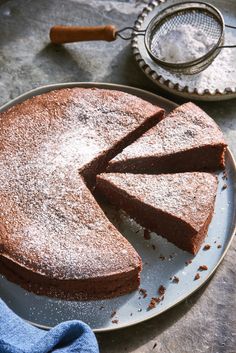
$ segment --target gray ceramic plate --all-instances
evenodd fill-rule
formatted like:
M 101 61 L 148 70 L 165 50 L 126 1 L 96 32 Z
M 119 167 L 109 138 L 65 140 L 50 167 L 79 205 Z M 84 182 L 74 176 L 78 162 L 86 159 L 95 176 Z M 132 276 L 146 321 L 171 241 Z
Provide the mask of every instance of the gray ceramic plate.
M 118 213 L 109 205 L 104 205 L 109 217 L 113 220 L 120 231 L 130 242 L 142 257 L 144 266 L 141 276 L 141 287 L 147 290 L 147 297 L 143 298 L 138 291 L 128 295 L 108 300 L 82 302 L 74 301 L 64 301 L 37 295 L 28 292 L 17 285 L 7 281 L 4 277 L 0 277 L 0 294 L 3 299 L 18 315 L 36 325 L 45 328 L 49 328 L 65 320 L 78 319 L 85 321 L 95 332 L 112 330 L 136 324 L 156 316 L 177 304 L 194 292 L 208 280 L 222 260 L 232 240 L 236 221 L 236 209 L 235 188 L 236 174 L 235 163 L 229 149 L 226 155 L 226 167 L 228 180 L 222 180 L 223 173 L 219 173 L 219 185 L 214 216 L 210 225 L 206 243 L 212 246 L 207 252 L 201 249 L 195 258 L 186 252 L 182 251 L 161 237 L 151 233 L 150 241 L 143 238 L 143 231 L 137 224 L 122 213 Z M 87 83 L 74 83 L 70 84 L 62 84 L 43 87 L 25 94 L 2 107 L 0 112 L 9 107 L 32 96 L 57 88 L 77 86 L 89 87 L 94 86 L 104 88 L 122 90 L 142 97 L 164 108 L 168 111 L 172 110 L 176 105 L 170 101 L 144 91 L 129 87 L 109 84 Z M 151 298 L 157 296 L 157 290 L 161 284 L 167 288 L 164 300 L 152 310 L 146 310 Z M 200 280 L 194 281 L 199 265 L 208 265 L 208 270 L 200 273 Z M 178 284 L 174 283 L 169 279 L 175 275 L 180 279 Z M 186 266 L 185 262 L 191 259 L 192 263 Z M 227 188 L 223 190 L 222 187 L 226 182 Z M 111 317 L 115 310 L 117 315 Z
M 144 36 L 135 36 L 132 42 L 132 48 L 134 56 L 139 66 L 150 79 L 161 88 L 171 93 L 185 98 L 208 101 L 223 100 L 231 99 L 236 97 L 236 62 L 235 57 L 236 53 L 236 49 L 224 49 L 210 66 L 210 67 L 198 74 L 194 75 L 181 75 L 174 74 L 162 68 L 156 63 L 152 59 L 149 55 L 144 43 Z M 138 30 L 145 30 L 152 19 L 163 9 L 176 3 L 183 2 L 179 0 L 152 0 L 143 10 L 135 22 L 135 28 Z M 208 0 L 208 2 L 217 7 L 222 13 L 227 24 L 236 26 L 236 0 Z M 232 30 L 226 29 L 225 34 L 225 44 L 236 45 L 236 30 Z

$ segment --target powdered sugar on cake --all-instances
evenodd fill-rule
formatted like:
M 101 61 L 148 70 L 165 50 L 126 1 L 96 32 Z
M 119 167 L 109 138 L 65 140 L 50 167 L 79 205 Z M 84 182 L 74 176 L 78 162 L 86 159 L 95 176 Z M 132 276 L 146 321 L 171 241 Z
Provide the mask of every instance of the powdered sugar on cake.
M 161 210 L 179 218 L 199 231 L 206 221 L 209 209 L 214 203 L 217 187 L 217 178 L 209 173 L 191 172 L 187 173 L 165 174 L 156 175 L 112 173 L 102 174 L 102 178 L 109 181 L 122 190 L 125 190 L 130 196 L 138 199 L 145 204 Z
M 110 162 L 110 163 L 124 160 L 128 158 L 132 159 L 133 158 L 155 156 L 160 156 L 175 153 L 196 147 L 203 146 L 210 144 L 214 144 L 223 143 L 224 140 L 223 135 L 219 128 L 213 120 L 199 108 L 191 103 L 187 103 L 176 109 L 157 125 L 144 134 L 132 144 L 128 146 Z
M 139 257 L 130 244 L 124 239 L 107 219 L 86 186 L 80 172 L 92 160 L 111 148 L 114 143 L 136 128 L 149 116 L 157 112 L 157 108 L 134 97 L 123 93 L 98 90 L 75 89 L 59 91 L 40 96 L 13 108 L 7 114 L 3 113 L 1 123 L 0 178 L 1 218 L 4 229 L 1 233 L 4 256 L 38 273 L 59 279 L 82 279 L 105 276 L 133 269 L 140 265 Z M 144 115 L 143 108 L 145 104 L 147 108 Z

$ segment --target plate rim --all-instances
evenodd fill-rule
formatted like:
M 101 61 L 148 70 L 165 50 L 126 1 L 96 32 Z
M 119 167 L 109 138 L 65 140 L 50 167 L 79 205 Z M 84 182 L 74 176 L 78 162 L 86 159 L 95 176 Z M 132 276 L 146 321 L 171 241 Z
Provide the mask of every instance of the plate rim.
M 153 70 L 145 60 L 140 50 L 138 42 L 138 37 L 135 33 L 139 30 L 145 19 L 150 13 L 161 5 L 169 2 L 172 0 L 151 0 L 143 9 L 136 19 L 134 23 L 133 32 L 133 37 L 131 41 L 131 46 L 133 55 L 138 65 L 147 77 L 159 87 L 164 90 L 171 94 L 176 95 L 183 98 L 201 101 L 220 101 L 234 99 L 236 96 L 236 87 L 226 87 L 222 92 L 216 88 L 213 93 L 210 93 L 209 89 L 205 89 L 201 94 L 196 86 L 192 92 L 189 91 L 189 87 L 187 85 L 183 86 L 179 83 L 175 83 L 159 74 L 157 71 Z
M 77 81 L 71 82 L 49 84 L 37 87 L 23 93 L 7 102 L 0 106 L 0 113 L 13 106 L 25 100 L 38 95 L 54 90 L 66 88 L 81 87 L 96 87 L 101 88 L 106 86 L 106 87 L 114 90 L 119 88 L 121 90 L 126 89 L 136 91 L 142 94 L 147 94 L 155 99 L 158 97 L 159 99 L 167 104 L 170 104 L 176 107 L 178 106 L 178 104 L 166 98 L 144 89 L 134 87 L 126 85 L 113 83 L 99 82 L 94 81 L 90 82 L 82 81 L 83 82 Z
M 179 106 L 175 102 L 143 89 L 125 85 L 112 83 L 94 82 L 68 82 L 64 83 L 59 83 L 40 86 L 24 93 L 16 97 L 8 102 L 4 104 L 0 107 L 0 112 L 3 112 L 7 109 L 25 100 L 34 96 L 48 92 L 52 90 L 57 89 L 77 87 L 96 87 L 101 88 L 107 87 L 107 89 L 117 89 L 124 90 L 124 92 L 131 91 L 134 92 L 130 94 L 140 93 L 140 95 L 144 94 L 153 98 L 154 99 L 159 99 L 164 102 L 173 106 Z M 170 304 L 166 307 L 156 313 L 157 312 L 150 313 L 147 317 L 140 320 L 136 320 L 130 323 L 125 324 L 112 327 L 108 327 L 93 329 L 93 333 L 100 333 L 114 331 L 130 327 L 145 322 L 158 316 L 169 310 L 182 302 L 196 292 L 209 281 L 221 263 L 227 252 L 234 238 L 236 230 L 236 221 L 234 225 L 232 222 L 232 230 L 226 247 L 214 268 L 208 273 L 203 282 L 198 285 L 191 293 L 180 298 Z M 43 325 L 35 323 L 32 321 L 23 319 L 23 320 L 36 327 L 46 330 L 50 330 L 52 326 Z M 227 147 L 227 152 L 235 172 L 236 174 L 236 162 L 233 155 L 232 151 Z M 234 198 L 236 203 L 236 195 L 234 192 Z

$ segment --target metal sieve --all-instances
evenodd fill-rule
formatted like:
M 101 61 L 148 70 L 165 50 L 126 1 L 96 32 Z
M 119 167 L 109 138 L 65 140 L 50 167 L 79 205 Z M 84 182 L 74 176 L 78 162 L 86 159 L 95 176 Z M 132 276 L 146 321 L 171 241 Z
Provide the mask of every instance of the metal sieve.
M 235 48 L 235 45 L 224 45 L 224 39 L 225 27 L 236 28 L 236 27 L 225 25 L 223 16 L 219 10 L 214 6 L 204 2 L 189 1 L 172 5 L 159 12 L 151 21 L 145 30 L 138 30 L 134 27 L 128 27 L 118 30 L 113 25 L 95 27 L 63 26 L 55 26 L 50 29 L 50 38 L 52 42 L 58 44 L 72 42 L 94 40 L 99 40 L 114 41 L 119 37 L 125 40 L 129 40 L 137 36 L 144 36 L 144 42 L 147 50 L 151 58 L 158 64 L 166 69 L 185 74 L 194 74 L 203 70 L 209 66 L 223 48 Z M 160 44 L 161 40 L 171 32 L 179 29 L 182 25 L 187 25 L 196 30 L 200 30 L 209 41 L 210 44 L 204 52 L 197 57 L 184 62 L 177 62 L 169 61 L 161 55 L 161 48 Z M 125 31 L 132 31 L 131 34 L 125 35 Z
M 148 52 L 152 59 L 160 65 L 168 69 L 187 74 L 193 74 L 201 71 L 208 67 L 220 52 L 222 48 L 236 46 L 223 46 L 224 42 L 224 37 L 225 25 L 223 16 L 218 9 L 208 3 L 200 2 L 184 2 L 186 3 L 176 4 L 165 9 L 152 19 L 145 32 L 145 45 Z M 163 36 L 167 36 L 170 31 L 177 30 L 183 25 L 189 25 L 196 29 L 200 29 L 211 42 L 211 47 L 204 53 L 195 59 L 183 62 L 170 62 L 161 57 L 160 47 L 158 44 L 160 40 Z M 232 26 L 228 26 L 226 27 L 236 28 Z

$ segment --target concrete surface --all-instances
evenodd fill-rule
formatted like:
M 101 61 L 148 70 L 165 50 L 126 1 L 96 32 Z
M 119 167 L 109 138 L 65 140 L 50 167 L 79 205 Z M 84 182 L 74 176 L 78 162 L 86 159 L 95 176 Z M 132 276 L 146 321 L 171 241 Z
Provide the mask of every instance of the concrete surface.
M 101 43 L 101 42 L 74 44 L 58 47 L 50 45 L 48 39 L 48 29 L 55 24 L 66 24 L 97 25 L 107 23 L 113 23 L 119 28 L 132 24 L 144 5 L 145 1 L 126 1 L 118 0 L 114 1 L 76 0 L 0 0 L 0 105 L 24 92 L 38 86 L 51 83 L 74 81 L 94 81 L 120 83 L 147 89 L 179 102 L 180 100 L 169 96 L 155 87 L 143 74 L 134 61 L 128 42 L 118 40 L 112 43 Z M 102 353 L 121 353 L 125 352 L 140 353 L 158 352 L 163 353 L 236 353 L 236 272 L 235 268 L 236 248 L 235 240 L 222 264 L 215 275 L 207 285 L 184 302 L 166 313 L 150 321 L 122 331 L 97 335 Z M 218 122 L 225 134 L 231 148 L 236 156 L 236 99 L 225 102 L 199 104 Z

